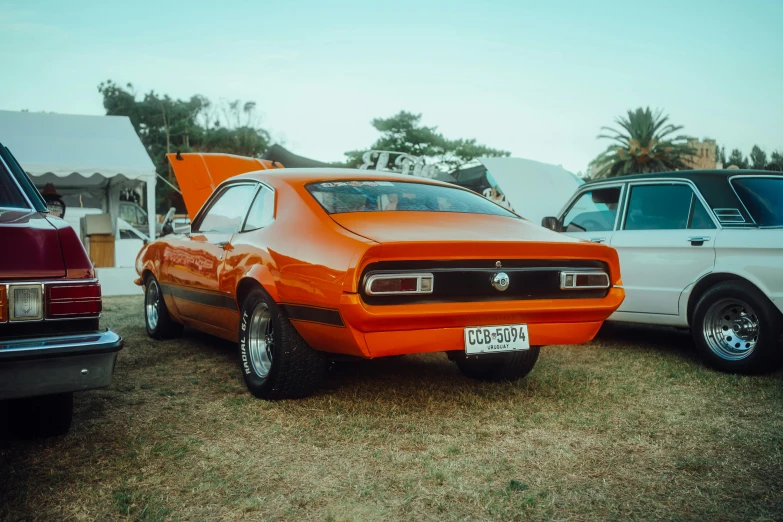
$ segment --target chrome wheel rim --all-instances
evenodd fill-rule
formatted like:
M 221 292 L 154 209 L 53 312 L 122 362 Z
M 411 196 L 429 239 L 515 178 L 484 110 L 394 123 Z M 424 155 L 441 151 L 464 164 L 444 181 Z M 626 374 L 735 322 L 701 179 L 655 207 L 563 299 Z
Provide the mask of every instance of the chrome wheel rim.
M 261 303 L 255 309 L 251 318 L 249 333 L 249 352 L 251 364 L 254 371 L 259 377 L 266 377 L 271 369 L 272 363 L 272 352 L 274 345 L 274 329 L 270 312 L 268 308 L 265 304 Z
M 746 303 L 738 299 L 730 298 L 720 300 L 712 304 L 706 312 L 703 327 L 703 335 L 711 350 L 719 357 L 725 360 L 735 361 L 744 359 L 751 355 L 757 345 L 760 333 L 760 321 L 754 310 Z
M 159 318 L 160 294 L 158 285 L 155 280 L 150 280 L 147 286 L 145 304 L 146 318 L 148 327 L 152 330 L 156 328 Z

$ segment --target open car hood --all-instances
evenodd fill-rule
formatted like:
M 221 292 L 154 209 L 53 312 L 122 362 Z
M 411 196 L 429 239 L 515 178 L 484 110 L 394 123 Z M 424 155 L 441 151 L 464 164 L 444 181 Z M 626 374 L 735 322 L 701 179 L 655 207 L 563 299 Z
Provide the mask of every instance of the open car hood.
M 556 215 L 584 181 L 562 167 L 521 158 L 480 158 L 479 160 L 487 169 L 516 213 L 539 225 L 543 217 Z
M 257 171 L 284 167 L 278 162 L 235 155 L 215 153 L 173 153 L 167 155 L 182 194 L 189 217 L 191 221 L 219 184 L 232 177 L 242 174 Z

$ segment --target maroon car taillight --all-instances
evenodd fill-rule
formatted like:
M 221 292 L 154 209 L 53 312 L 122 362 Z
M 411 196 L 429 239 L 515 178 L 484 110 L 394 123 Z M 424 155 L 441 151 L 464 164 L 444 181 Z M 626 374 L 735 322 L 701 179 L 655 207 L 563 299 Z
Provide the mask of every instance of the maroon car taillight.
M 85 284 L 48 285 L 46 290 L 47 302 L 47 319 L 60 319 L 64 318 L 98 316 L 102 310 L 101 289 L 99 283 L 89 283 Z

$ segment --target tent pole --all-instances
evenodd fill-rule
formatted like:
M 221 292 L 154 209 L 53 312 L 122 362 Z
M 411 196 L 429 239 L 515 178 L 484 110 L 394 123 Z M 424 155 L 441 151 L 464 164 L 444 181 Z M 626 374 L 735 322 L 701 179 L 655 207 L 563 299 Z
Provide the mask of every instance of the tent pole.
M 149 236 L 151 241 L 154 241 L 156 237 L 156 226 L 157 218 L 155 209 L 156 207 L 156 199 L 155 192 L 157 179 L 155 174 L 147 177 L 147 193 L 146 197 L 149 231 Z

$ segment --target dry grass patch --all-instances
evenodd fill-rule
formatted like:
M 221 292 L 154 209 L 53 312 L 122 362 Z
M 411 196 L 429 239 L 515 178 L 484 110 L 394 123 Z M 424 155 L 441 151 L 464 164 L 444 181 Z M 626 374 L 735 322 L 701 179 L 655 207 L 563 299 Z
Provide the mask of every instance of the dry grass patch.
M 0 442 L 0 520 L 278 520 L 289 519 L 346 520 L 680 519 L 775 520 L 783 519 L 783 373 L 757 377 L 730 376 L 707 370 L 692 357 L 688 334 L 637 327 L 606 327 L 596 342 L 580 347 L 546 347 L 532 375 L 520 383 L 487 384 L 468 380 L 441 354 L 336 365 L 326 388 L 319 395 L 299 401 L 263 402 L 247 394 L 237 365 L 235 346 L 188 330 L 180 340 L 153 343 L 144 333 L 140 298 L 106 298 L 105 324 L 126 337 L 111 388 L 77 394 L 75 423 L 70 435 L 49 440 Z

